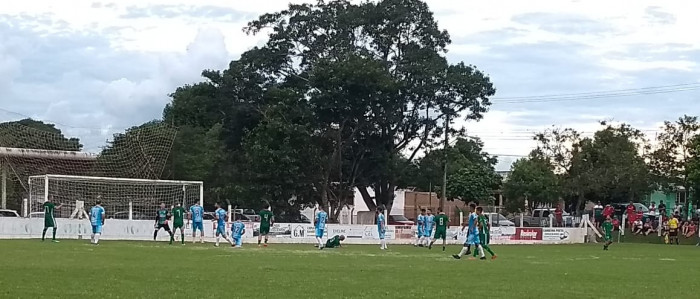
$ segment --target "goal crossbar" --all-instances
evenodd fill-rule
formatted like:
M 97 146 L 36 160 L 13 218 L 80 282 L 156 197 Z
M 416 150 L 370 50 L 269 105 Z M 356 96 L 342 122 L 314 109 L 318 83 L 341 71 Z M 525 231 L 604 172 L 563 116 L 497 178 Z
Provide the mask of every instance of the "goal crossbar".
M 98 156 L 90 153 L 73 151 L 51 150 L 17 148 L 5 147 L 0 147 L 0 157 L 8 157 L 31 158 L 50 159 L 73 160 L 96 160 Z
M 192 181 L 170 180 L 162 180 L 142 179 L 124 178 L 102 177 L 83 176 L 63 175 L 58 175 L 49 174 L 45 175 L 41 175 L 29 176 L 30 180 L 33 178 L 49 178 L 75 180 L 107 181 L 116 182 L 125 182 L 140 183 L 151 184 L 155 183 L 176 184 L 196 185 L 195 184 L 203 185 L 203 181 Z

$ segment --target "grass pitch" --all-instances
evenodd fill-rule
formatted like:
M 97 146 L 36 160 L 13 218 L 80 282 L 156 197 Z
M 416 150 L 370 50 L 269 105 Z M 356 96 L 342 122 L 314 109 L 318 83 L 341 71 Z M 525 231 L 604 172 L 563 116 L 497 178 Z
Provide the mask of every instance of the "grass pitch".
M 492 298 L 696 298 L 700 289 L 700 248 L 693 246 L 675 246 L 652 244 L 613 244 L 609 251 L 603 251 L 601 245 L 564 245 L 492 246 L 500 258 L 494 261 L 454 260 L 450 255 L 459 251 L 460 246 L 449 246 L 444 253 L 439 246 L 431 250 L 409 246 L 390 246 L 390 250 L 382 253 L 377 246 L 349 245 L 343 248 L 318 250 L 310 245 L 272 245 L 266 249 L 248 245 L 239 251 L 225 246 L 216 249 L 212 244 L 169 245 L 165 243 L 102 241 L 98 247 L 83 241 L 42 242 L 37 240 L 2 240 L 0 244 L 0 298 L 331 298 L 454 298 L 480 296 Z

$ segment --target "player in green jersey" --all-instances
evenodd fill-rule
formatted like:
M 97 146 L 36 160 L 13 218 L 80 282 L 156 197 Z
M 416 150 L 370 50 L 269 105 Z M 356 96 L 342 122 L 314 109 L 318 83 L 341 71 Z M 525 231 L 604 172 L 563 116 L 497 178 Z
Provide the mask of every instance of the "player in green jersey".
M 434 244 L 437 239 L 442 239 L 442 248 L 445 252 L 446 244 L 446 240 L 447 230 L 449 227 L 449 219 L 444 212 L 442 208 L 439 208 L 437 217 L 433 220 L 436 224 L 436 228 L 434 236 L 432 240 L 429 245 L 429 249 L 432 249 L 432 245 Z
M 476 207 L 476 211 L 478 218 L 479 238 L 481 242 L 482 248 L 490 254 L 492 259 L 496 259 L 497 257 L 494 252 L 490 249 L 489 245 L 490 239 L 490 230 L 489 219 L 483 213 L 483 207 Z M 473 257 L 476 257 L 478 252 L 474 250 Z M 483 257 L 480 259 L 484 259 Z
M 613 228 L 612 220 L 610 216 L 608 216 L 605 221 L 606 222 L 603 222 L 602 226 L 604 233 L 605 244 L 603 248 L 604 250 L 608 250 L 608 248 L 613 242 L 612 234 Z
M 167 221 L 169 217 L 170 217 L 169 212 L 166 208 L 165 203 L 161 203 L 160 205 L 160 209 L 156 212 L 156 215 L 154 227 L 155 231 L 154 230 L 153 240 L 155 241 L 158 233 L 161 228 L 165 229 L 170 235 L 172 239 L 173 233 L 170 228 Z
M 174 233 L 179 229 L 181 233 L 181 239 L 182 245 L 185 245 L 184 232 L 184 217 L 186 213 L 185 209 L 181 206 L 180 202 L 175 205 L 177 206 L 172 209 L 171 214 L 173 218 L 173 232 L 171 235 L 170 244 L 172 244 L 174 240 Z
M 264 237 L 264 246 L 267 247 L 268 239 L 268 235 L 270 231 L 270 227 L 274 224 L 274 216 L 270 209 L 270 205 L 266 203 L 264 209 L 259 212 L 260 219 L 260 223 L 258 239 L 258 245 L 260 248 L 263 235 Z
M 343 241 L 345 240 L 345 236 L 343 235 L 335 235 L 335 236 L 331 238 L 328 240 L 327 241 L 325 245 L 322 249 L 329 248 L 334 248 L 341 247 L 341 241 Z
M 46 233 L 49 227 L 52 228 L 53 237 L 52 240 L 53 242 L 58 243 L 56 239 L 56 230 L 57 228 L 54 215 L 54 211 L 60 209 L 62 206 L 62 204 L 57 206 L 53 203 L 53 196 L 49 196 L 47 200 L 43 205 L 44 211 L 44 221 L 45 221 L 43 230 L 42 235 L 42 241 L 44 241 Z

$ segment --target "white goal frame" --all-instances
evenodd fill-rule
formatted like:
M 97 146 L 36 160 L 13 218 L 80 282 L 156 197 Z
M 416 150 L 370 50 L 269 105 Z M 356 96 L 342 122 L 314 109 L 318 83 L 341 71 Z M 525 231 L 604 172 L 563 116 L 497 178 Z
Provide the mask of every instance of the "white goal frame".
M 28 177 L 29 195 L 29 202 L 44 202 L 48 201 L 49 195 L 49 183 L 52 178 L 56 179 L 67 180 L 75 179 L 76 180 L 87 180 L 95 182 L 99 182 L 122 183 L 126 184 L 131 183 L 150 184 L 159 184 L 182 185 L 184 191 L 184 187 L 188 185 L 199 185 L 199 203 L 202 207 L 204 204 L 204 186 L 203 181 L 160 180 L 124 178 L 104 177 L 82 176 L 45 174 L 47 175 L 36 175 Z M 70 218 L 72 219 L 76 217 L 80 219 L 88 216 L 84 208 L 84 201 L 80 200 L 76 200 L 76 206 L 75 211 L 73 211 Z M 33 196 L 32 187 L 32 181 L 38 179 L 43 179 L 43 193 L 37 198 Z M 130 200 L 129 205 L 129 214 L 128 219 L 131 220 L 133 215 L 132 203 Z

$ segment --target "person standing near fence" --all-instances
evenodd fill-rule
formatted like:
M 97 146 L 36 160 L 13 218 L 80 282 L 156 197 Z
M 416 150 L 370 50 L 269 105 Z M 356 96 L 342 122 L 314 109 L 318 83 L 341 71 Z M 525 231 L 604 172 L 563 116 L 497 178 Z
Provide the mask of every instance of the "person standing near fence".
M 44 211 L 44 221 L 45 219 L 44 227 L 42 233 L 42 241 L 44 241 L 46 233 L 48 228 L 52 228 L 52 232 L 53 236 L 52 238 L 52 242 L 56 243 L 60 242 L 56 240 L 56 233 L 57 227 L 54 215 L 54 210 L 59 210 L 62 206 L 62 204 L 56 206 L 53 202 L 53 196 L 50 195 L 47 200 L 43 205 Z

